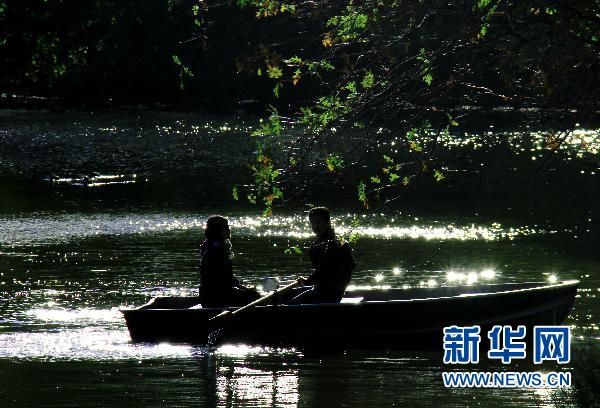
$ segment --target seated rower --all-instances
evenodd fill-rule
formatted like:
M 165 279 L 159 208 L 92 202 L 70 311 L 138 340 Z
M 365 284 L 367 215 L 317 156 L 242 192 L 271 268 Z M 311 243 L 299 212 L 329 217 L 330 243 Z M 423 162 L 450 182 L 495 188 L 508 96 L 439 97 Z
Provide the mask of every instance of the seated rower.
M 292 299 L 291 304 L 308 303 L 336 303 L 340 302 L 351 279 L 351 274 L 356 265 L 348 242 L 337 237 L 332 227 L 329 210 L 324 207 L 315 207 L 309 211 L 309 219 L 311 227 L 317 238 L 311 245 L 309 254 L 314 272 L 304 283 L 314 286 Z
M 255 289 L 245 287 L 234 277 L 232 261 L 233 255 L 231 249 L 229 224 L 227 219 L 221 216 L 216 215 L 208 218 L 205 231 L 205 240 L 202 244 L 200 250 L 201 259 L 200 264 L 200 287 L 199 294 L 202 307 L 217 307 L 242 306 L 259 298 L 259 294 Z

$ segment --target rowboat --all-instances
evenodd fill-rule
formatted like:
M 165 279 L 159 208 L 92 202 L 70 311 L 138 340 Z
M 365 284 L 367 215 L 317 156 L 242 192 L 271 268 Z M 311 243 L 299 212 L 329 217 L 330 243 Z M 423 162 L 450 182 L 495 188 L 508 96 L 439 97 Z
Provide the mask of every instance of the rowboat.
M 444 327 L 454 325 L 463 326 L 480 325 L 483 333 L 494 325 L 524 325 L 530 328 L 536 325 L 557 325 L 565 320 L 573 305 L 579 282 L 573 280 L 556 283 L 512 283 L 422 288 L 363 289 L 348 290 L 339 304 L 326 304 L 285 305 L 280 302 L 251 308 L 228 326 L 219 337 L 219 343 L 239 343 L 256 345 L 324 347 L 359 346 L 419 350 L 438 347 L 442 342 Z M 227 309 L 215 308 L 200 308 L 197 297 L 159 297 L 136 309 L 122 310 L 133 342 L 160 342 L 202 344 L 208 344 L 210 331 L 208 320 Z

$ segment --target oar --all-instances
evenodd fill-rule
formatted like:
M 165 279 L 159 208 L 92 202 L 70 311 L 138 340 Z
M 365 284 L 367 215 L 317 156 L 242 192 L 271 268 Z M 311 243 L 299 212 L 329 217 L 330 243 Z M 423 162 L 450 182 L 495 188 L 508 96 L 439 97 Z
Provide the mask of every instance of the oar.
M 279 295 L 283 294 L 300 285 L 305 281 L 302 279 L 297 279 L 297 280 L 283 287 L 268 294 L 263 297 L 233 311 L 225 311 L 213 317 L 208 320 L 208 326 L 211 332 L 208 338 L 214 337 L 215 332 L 222 330 L 226 324 L 245 312 Z

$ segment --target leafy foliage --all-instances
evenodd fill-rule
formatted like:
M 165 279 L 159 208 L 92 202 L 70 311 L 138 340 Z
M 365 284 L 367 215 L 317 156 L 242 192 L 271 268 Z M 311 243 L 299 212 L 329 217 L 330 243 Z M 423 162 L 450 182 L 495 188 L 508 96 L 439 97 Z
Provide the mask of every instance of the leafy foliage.
M 252 133 L 257 147 L 249 165 L 253 184 L 236 186 L 232 193 L 235 200 L 244 197 L 271 213 L 275 206 L 300 195 L 317 178 L 357 186 L 359 204 L 372 209 L 398 199 L 422 180 L 436 184 L 454 181 L 437 149 L 439 138 L 447 135 L 458 123 L 452 109 L 457 106 L 567 106 L 585 114 L 598 111 L 597 74 L 599 65 L 598 2 L 482 0 L 465 1 L 394 1 L 362 0 L 299 2 L 280 0 L 239 0 L 231 2 L 168 1 L 150 4 L 141 0 L 76 2 L 72 0 L 36 0 L 32 2 L 0 1 L 0 21 L 6 34 L 0 40 L 0 60 L 6 71 L 0 81 L 3 90 L 18 90 L 50 96 L 95 96 L 130 98 L 188 96 L 204 98 L 212 105 L 249 99 L 268 112 Z M 356 176 L 356 169 L 369 169 L 363 181 Z
M 548 34 L 558 22 L 569 25 L 572 33 L 578 33 L 577 46 L 585 56 L 586 64 L 597 65 L 598 42 L 588 29 L 593 17 L 593 7 L 582 6 L 576 13 L 571 3 L 561 2 L 541 8 L 535 1 L 518 3 L 504 0 L 479 0 L 473 3 L 430 1 L 418 2 L 382 2 L 366 0 L 359 2 L 322 2 L 298 5 L 292 18 L 300 26 L 320 27 L 320 48 L 300 46 L 296 49 L 285 48 L 291 57 L 282 57 L 289 69 L 277 70 L 268 76 L 279 86 L 284 83 L 302 84 L 307 76 L 317 81 L 319 90 L 310 105 L 304 104 L 292 112 L 288 122 L 299 129 L 279 141 L 283 150 L 297 150 L 293 166 L 282 162 L 280 172 L 287 176 L 277 184 L 282 188 L 303 188 L 300 184 L 325 163 L 322 177 L 332 174 L 349 174 L 353 168 L 370 165 L 380 159 L 379 171 L 357 184 L 358 200 L 367 209 L 373 201 L 390 202 L 400 197 L 425 175 L 435 182 L 445 182 L 448 176 L 443 170 L 444 164 L 436 154 L 437 139 L 459 124 L 446 109 L 461 101 L 473 104 L 519 103 L 530 98 L 535 87 L 535 97 L 542 101 L 556 92 L 547 88 L 549 78 L 560 73 L 563 63 L 548 66 L 545 55 L 562 49 Z M 399 113 L 409 108 L 414 111 L 412 117 L 401 119 Z M 546 50 L 542 55 L 532 47 Z M 261 125 L 261 134 L 270 133 Z M 553 80 L 560 87 L 565 81 Z M 430 119 L 422 120 L 425 111 Z

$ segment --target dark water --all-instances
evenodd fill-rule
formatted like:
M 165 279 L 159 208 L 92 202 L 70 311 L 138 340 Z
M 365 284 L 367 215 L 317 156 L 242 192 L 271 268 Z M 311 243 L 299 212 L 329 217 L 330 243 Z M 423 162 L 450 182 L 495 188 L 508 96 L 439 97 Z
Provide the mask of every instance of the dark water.
M 538 389 L 478 390 L 444 389 L 441 378 L 443 367 L 440 353 L 409 353 L 393 351 L 355 350 L 322 354 L 295 349 L 275 349 L 230 345 L 214 349 L 164 344 L 157 345 L 131 344 L 119 309 L 141 304 L 156 295 L 195 294 L 197 282 L 197 253 L 204 217 L 217 211 L 231 216 L 237 275 L 249 284 L 258 285 L 266 275 L 288 280 L 309 272 L 307 258 L 282 253 L 289 245 L 306 245 L 310 237 L 302 212 L 287 211 L 265 219 L 254 209 L 229 202 L 232 169 L 243 170 L 251 145 L 242 138 L 250 120 L 160 114 L 86 116 L 82 114 L 4 113 L 0 134 L 2 139 L 0 211 L 0 406 L 143 406 L 264 406 L 283 407 L 342 406 L 508 406 L 531 407 L 576 405 L 571 393 Z M 478 281 L 515 282 L 579 279 L 582 285 L 568 324 L 574 326 L 575 345 L 600 342 L 600 264 L 594 207 L 576 214 L 583 220 L 591 220 L 578 227 L 562 220 L 554 225 L 534 223 L 525 217 L 507 223 L 440 211 L 425 214 L 397 209 L 364 220 L 355 249 L 358 266 L 352 283 L 358 286 L 437 286 Z M 353 217 L 363 217 L 359 210 L 344 203 L 338 209 L 335 223 L 339 233 L 349 230 Z M 597 170 L 598 132 L 587 132 L 589 142 L 581 157 L 597 165 L 585 175 Z M 53 183 L 44 180 L 49 174 L 56 178 Z

